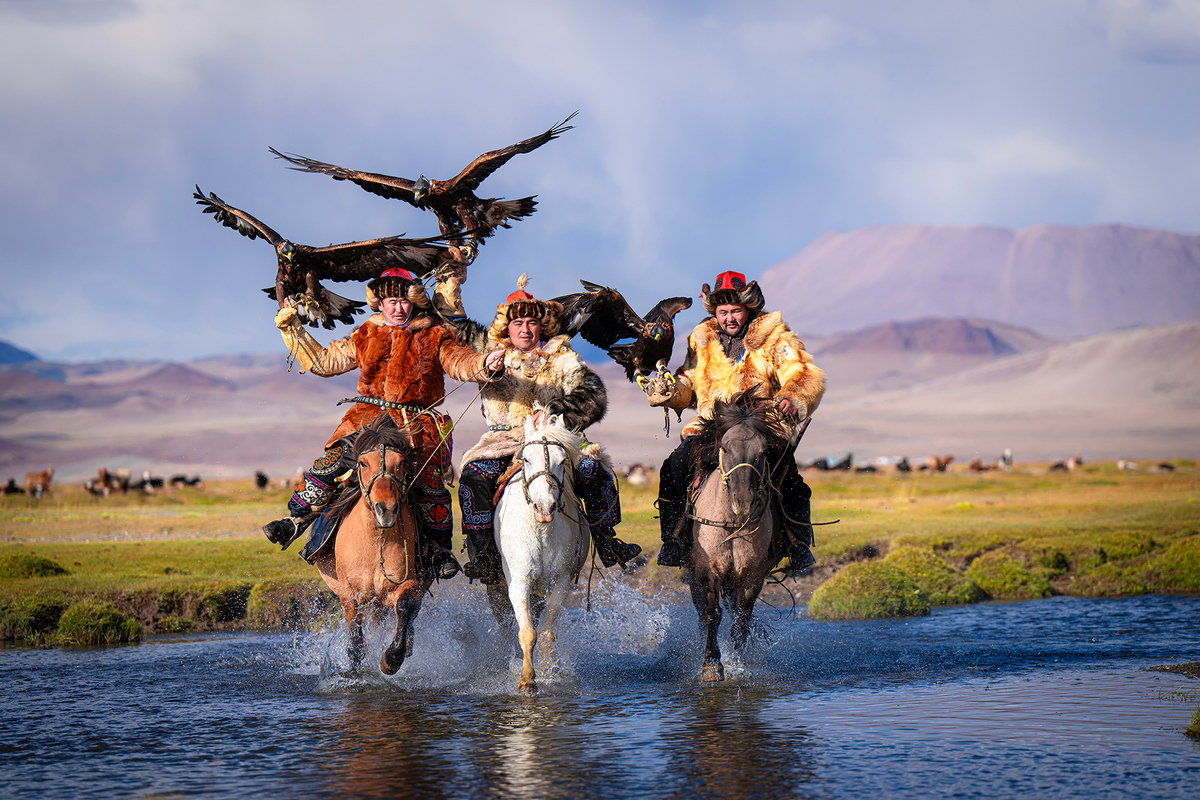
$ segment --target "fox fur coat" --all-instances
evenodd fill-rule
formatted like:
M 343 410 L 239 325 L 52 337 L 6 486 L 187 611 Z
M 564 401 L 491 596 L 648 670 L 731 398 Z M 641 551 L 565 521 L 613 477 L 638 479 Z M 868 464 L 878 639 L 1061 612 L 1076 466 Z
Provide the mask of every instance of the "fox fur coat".
M 693 435 L 701 418 L 709 415 L 716 399 L 727 401 L 739 392 L 753 387 L 758 396 L 775 400 L 789 400 L 802 418 L 813 413 L 821 400 L 825 385 L 823 372 L 814 365 L 803 344 L 783 321 L 781 312 L 757 315 L 748 324 L 744 339 L 744 354 L 735 362 L 725 354 L 715 317 L 709 317 L 696 326 L 689 338 L 685 362 L 676 374 L 677 381 L 673 393 L 664 405 L 677 411 L 695 407 L 699 413 L 681 432 L 682 437 Z
M 464 454 L 461 460 L 463 466 L 478 459 L 508 457 L 518 452 L 524 437 L 524 419 L 537 407 L 562 416 L 568 428 L 581 431 L 603 418 L 607 407 L 607 396 L 603 382 L 583 361 L 571 347 L 569 336 L 556 336 L 528 353 L 523 353 L 506 337 L 488 344 L 488 351 L 503 350 L 505 375 L 497 380 L 482 384 L 481 399 L 483 413 L 489 427 L 498 429 L 485 432 L 478 443 Z

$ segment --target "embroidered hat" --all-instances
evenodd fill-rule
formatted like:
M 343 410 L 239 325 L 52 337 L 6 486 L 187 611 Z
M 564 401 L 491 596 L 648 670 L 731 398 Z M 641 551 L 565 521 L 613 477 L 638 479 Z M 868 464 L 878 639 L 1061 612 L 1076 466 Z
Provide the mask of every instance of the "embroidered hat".
M 508 324 L 511 320 L 531 317 L 540 319 L 542 328 L 542 337 L 547 340 L 557 334 L 560 326 L 559 317 L 562 311 L 562 305 L 555 301 L 541 301 L 525 290 L 528 280 L 528 273 L 523 273 L 518 280 L 518 289 L 508 295 L 504 302 L 497 306 L 497 314 L 488 330 L 488 338 L 493 341 L 500 341 L 508 337 Z
M 420 281 L 409 270 L 393 267 L 383 272 L 380 277 L 367 282 L 366 298 L 371 311 L 379 311 L 381 298 L 396 297 L 409 300 L 416 308 L 426 309 L 430 307 L 430 302 Z

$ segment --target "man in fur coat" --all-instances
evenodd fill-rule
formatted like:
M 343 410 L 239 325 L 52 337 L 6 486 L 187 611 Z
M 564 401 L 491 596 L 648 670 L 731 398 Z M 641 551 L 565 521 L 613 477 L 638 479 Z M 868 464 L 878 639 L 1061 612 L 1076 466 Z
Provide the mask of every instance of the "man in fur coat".
M 353 440 L 360 428 L 380 415 L 388 414 L 402 427 L 411 432 L 422 469 L 410 490 L 419 532 L 419 549 L 428 554 L 427 564 L 435 576 L 446 580 L 458 572 L 458 565 L 452 553 L 452 500 L 442 478 L 450 455 L 448 419 L 433 409 L 444 400 L 444 375 L 459 381 L 478 381 L 503 370 L 500 355 L 486 356 L 464 345 L 430 313 L 430 303 L 420 282 L 406 270 L 393 268 L 367 285 L 367 301 L 374 313 L 348 337 L 322 348 L 300 323 L 293 308 L 279 310 L 275 320 L 285 342 L 302 370 L 325 378 L 359 369 L 358 395 L 327 442 L 325 452 L 304 475 L 303 486 L 294 493 L 288 505 L 289 516 L 263 527 L 269 540 L 286 547 L 301 534 L 329 502 L 336 490 L 335 478 L 353 467 Z
M 736 393 L 753 388 L 758 396 L 773 400 L 782 417 L 797 424 L 816 410 L 824 391 L 824 376 L 804 350 L 802 342 L 788 329 L 779 312 L 763 314 L 764 298 L 756 282 L 747 284 L 743 274 L 727 271 L 717 277 L 713 291 L 705 284 L 700 298 L 710 316 L 697 325 L 689 338 L 686 359 L 676 375 L 676 383 L 650 395 L 650 404 L 674 409 L 697 408 L 697 417 L 682 430 L 683 443 L 664 461 L 660 474 L 659 511 L 663 544 L 657 563 L 666 566 L 682 566 L 689 560 L 691 547 L 690 527 L 685 523 L 686 495 L 690 474 L 692 436 L 700 418 L 710 414 L 715 400 L 729 401 Z M 788 573 L 802 572 L 812 566 L 809 488 L 798 473 L 794 458 L 787 454 L 773 478 L 779 490 L 790 540 Z M 772 461 L 785 454 L 772 453 Z
M 571 348 L 568 336 L 558 334 L 561 305 L 552 301 L 540 301 L 524 290 L 526 278 L 523 274 L 516 290 L 497 309 L 496 317 L 486 331 L 486 344 L 479 343 L 491 354 L 503 357 L 504 376 L 482 385 L 481 398 L 488 429 L 477 444 L 463 455 L 459 491 L 470 562 L 463 566 L 464 575 L 489 583 L 503 582 L 499 556 L 495 546 L 493 524 L 494 499 L 499 479 L 522 446 L 524 421 L 529 414 L 560 414 L 568 427 L 581 431 L 603 418 L 608 403 L 604 384 Z M 613 532 L 621 517 L 616 484 L 610 466 L 585 453 L 574 476 L 575 491 L 585 504 L 585 514 L 598 555 L 605 566 L 626 562 L 641 553 L 640 545 L 619 541 Z

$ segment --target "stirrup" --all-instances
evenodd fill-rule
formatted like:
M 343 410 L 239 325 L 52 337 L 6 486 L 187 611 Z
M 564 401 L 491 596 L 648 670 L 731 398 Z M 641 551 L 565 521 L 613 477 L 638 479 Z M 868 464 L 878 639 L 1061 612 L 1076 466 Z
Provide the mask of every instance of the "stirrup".
M 486 585 L 494 585 L 504 582 L 498 556 L 491 552 L 484 552 L 478 554 L 474 560 L 462 565 L 462 572 L 468 579 L 477 580 Z
M 639 544 L 623 542 L 614 536 L 603 540 L 603 544 L 597 542 L 596 551 L 604 567 L 610 567 L 619 563 L 623 569 L 627 568 L 627 563 L 637 557 L 643 551 Z
M 435 578 L 442 580 L 451 580 L 460 570 L 460 566 L 453 554 L 446 550 L 436 547 L 430 555 L 431 568 Z

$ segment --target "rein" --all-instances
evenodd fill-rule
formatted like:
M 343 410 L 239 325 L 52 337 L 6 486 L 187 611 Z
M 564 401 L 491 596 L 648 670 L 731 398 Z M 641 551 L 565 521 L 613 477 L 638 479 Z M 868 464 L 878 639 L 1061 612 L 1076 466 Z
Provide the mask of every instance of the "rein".
M 380 452 L 378 469 L 361 490 L 362 497 L 369 505 L 371 491 L 378 480 L 385 477 L 392 481 L 399 490 L 401 502 L 405 502 L 415 476 L 411 477 L 407 482 L 403 481 L 393 473 L 386 469 L 386 459 L 389 448 L 386 444 L 382 444 L 377 447 L 365 452 Z M 399 585 L 408 579 L 410 567 L 409 559 L 405 558 L 405 574 L 398 580 L 387 572 L 384 556 L 384 542 L 383 529 L 376 524 L 376 528 L 379 533 L 378 539 L 379 559 L 379 566 L 384 578 L 394 584 Z M 404 528 L 403 515 L 398 509 L 397 515 L 400 522 L 400 527 Z

